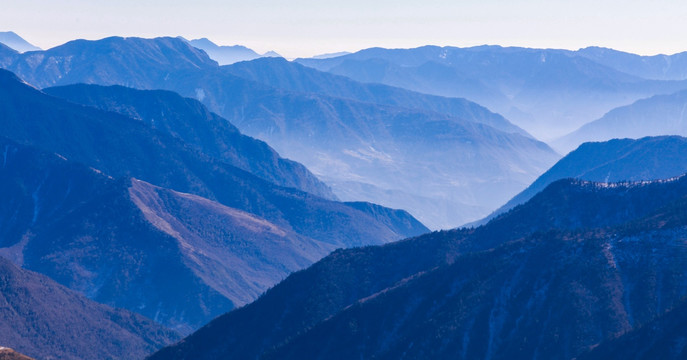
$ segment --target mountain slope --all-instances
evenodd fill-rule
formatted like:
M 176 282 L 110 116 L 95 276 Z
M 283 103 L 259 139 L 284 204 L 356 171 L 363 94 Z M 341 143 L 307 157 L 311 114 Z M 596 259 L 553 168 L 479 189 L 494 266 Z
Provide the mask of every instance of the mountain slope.
M 40 51 L 41 49 L 31 44 L 24 39 L 19 36 L 15 33 L 11 31 L 7 32 L 0 32 L 0 43 L 1 43 L 21 53 L 29 51 Z
M 675 229 L 646 229 L 617 236 L 601 232 L 581 235 L 552 233 L 533 236 L 524 241 L 503 246 L 489 252 L 463 256 L 450 266 L 421 274 L 383 292 L 362 300 L 276 349 L 264 358 L 285 359 L 301 358 L 305 355 L 313 359 L 371 357 L 382 359 L 415 358 L 474 358 L 507 359 L 553 358 L 570 359 L 594 343 L 630 329 L 653 318 L 660 311 L 675 304 L 687 291 L 680 283 L 685 254 L 684 239 L 685 227 Z M 654 277 L 662 279 L 663 285 L 653 282 Z
M 334 246 L 301 236 L 255 216 L 193 195 L 180 193 L 154 186 L 139 180 L 114 180 L 87 167 L 69 162 L 56 155 L 49 155 L 2 139 L 0 144 L 4 151 L 2 174 L 2 195 L 5 200 L 0 211 L 2 222 L 2 240 L 0 244 L 0 254 L 29 269 L 48 275 L 59 282 L 100 302 L 138 312 L 183 332 L 189 332 L 222 313 L 249 302 L 293 271 L 306 267 L 333 250 Z M 184 297 L 178 294 L 179 286 L 184 288 Z
M 428 338 L 442 339 L 425 315 L 412 316 L 415 310 L 439 309 L 442 305 L 463 304 L 465 314 L 482 309 L 479 304 L 508 303 L 510 294 L 522 294 L 513 301 L 514 306 L 521 306 L 536 294 L 530 286 L 548 282 L 558 272 L 541 269 L 559 269 L 564 281 L 559 283 L 555 297 L 566 298 L 560 293 L 572 289 L 566 281 L 575 280 L 582 266 L 608 266 L 607 254 L 597 251 L 612 243 L 622 248 L 624 254 L 648 254 L 641 259 L 631 256 L 624 257 L 633 267 L 632 277 L 651 276 L 647 262 L 663 263 L 665 251 L 672 251 L 671 247 L 662 247 L 660 253 L 636 249 L 646 245 L 639 241 L 628 242 L 627 246 L 609 232 L 588 230 L 600 226 L 618 226 L 638 218 L 650 218 L 668 204 L 687 194 L 687 177 L 672 181 L 643 184 L 604 186 L 576 181 L 563 180 L 553 184 L 517 211 L 510 212 L 479 229 L 436 232 L 384 246 L 337 251 L 305 270 L 292 275 L 250 305 L 219 317 L 183 341 L 156 354 L 152 359 L 210 358 L 262 358 L 285 344 L 309 345 L 337 350 L 322 356 L 334 358 L 369 357 L 377 353 L 356 353 L 365 349 L 377 352 L 379 343 L 369 343 L 383 334 L 397 334 L 393 327 L 430 326 L 418 333 L 428 333 Z M 657 218 L 632 230 L 635 235 L 661 226 L 675 228 L 686 223 L 684 216 L 672 222 Z M 666 261 L 665 274 L 679 278 L 681 272 L 680 253 Z M 687 290 L 667 283 L 663 306 Z M 647 320 L 656 314 L 654 304 L 641 312 L 635 307 L 637 321 Z M 618 286 L 614 271 L 599 270 L 604 283 Z M 459 320 L 461 315 L 454 313 L 437 314 L 437 324 Z M 502 297 L 472 294 L 471 289 L 491 294 L 496 290 L 511 289 Z M 669 244 L 684 241 L 667 230 L 661 233 Z M 474 357 L 485 358 L 485 344 L 476 343 Z M 470 332 L 466 341 L 490 338 L 485 333 Z M 609 299 L 597 282 L 593 287 L 600 299 Z M 444 337 L 457 348 L 465 337 Z M 598 342 L 600 338 L 584 335 L 585 346 Z M 274 353 L 277 357 L 297 354 L 285 348 Z M 410 345 L 414 339 L 405 338 L 387 344 Z M 474 324 L 489 324 L 489 310 Z M 529 280 L 517 267 L 526 267 L 535 278 Z M 360 316 L 359 309 L 371 304 L 376 307 Z M 575 203 L 567 204 L 567 199 L 579 199 L 587 208 Z M 472 297 L 456 298 L 461 288 Z M 618 321 L 616 330 L 626 329 L 623 321 Z M 636 285 L 633 291 L 646 291 L 652 290 Z M 444 280 L 454 282 L 445 292 Z M 322 330 L 326 339 L 313 339 Z M 438 345 L 420 348 L 426 350 L 443 348 Z M 309 357 L 317 356 L 319 350 L 312 348 Z M 586 308 L 577 308 L 576 315 L 583 315 Z M 516 282 L 503 282 L 513 276 L 519 278 Z M 517 282 L 524 282 L 529 287 L 517 288 Z M 415 353 L 411 358 L 433 357 Z M 351 320 L 344 328 L 327 324 L 342 324 Z M 685 214 L 674 209 L 667 214 Z M 530 310 L 518 309 L 517 314 L 523 314 Z M 549 277 L 538 282 L 536 276 Z M 547 318 L 533 315 L 532 320 Z M 376 302 L 390 297 L 396 300 Z M 556 301 L 549 301 L 547 306 L 554 306 Z M 487 250 L 511 242 L 495 250 Z
M 35 358 L 86 359 L 121 359 L 142 357 L 148 353 L 177 339 L 177 334 L 143 317 L 121 309 L 113 309 L 90 300 L 60 285 L 46 277 L 18 267 L 0 256 L 0 309 L 0 343 Z M 5 350 L 0 357 L 5 356 Z
M 365 202 L 345 202 L 345 204 L 355 209 L 370 215 L 377 220 L 387 225 L 391 228 L 398 229 L 408 229 L 408 233 L 423 234 L 430 231 L 425 226 L 407 212 L 403 210 L 390 209 L 373 203 Z
M 668 81 L 646 80 L 601 64 L 570 51 L 550 49 L 504 48 L 496 46 L 482 46 L 467 48 L 425 46 L 413 49 L 393 49 L 371 48 L 352 54 L 329 59 L 299 59 L 295 61 L 320 70 L 346 76 L 358 81 L 380 83 L 434 95 L 467 98 L 503 115 L 535 136 L 546 140 L 556 138 L 572 131 L 590 120 L 599 118 L 609 110 L 649 96 L 671 93 L 686 88 L 685 81 Z
M 687 90 L 667 95 L 657 95 L 647 99 L 643 99 L 629 105 L 613 109 L 600 118 L 584 125 L 573 132 L 551 143 L 557 148 L 566 151 L 573 149 L 583 142 L 594 141 L 604 141 L 614 138 L 641 138 L 647 136 L 670 135 L 678 135 L 683 136 L 687 135 Z
M 684 359 L 687 355 L 686 343 L 687 325 L 687 306 L 684 300 L 674 308 L 652 321 L 615 339 L 611 339 L 601 343 L 591 351 L 577 358 L 581 360 L 619 358 L 628 359 Z
M 514 207 L 527 201 L 554 181 L 566 178 L 574 178 L 591 181 L 608 182 L 652 180 L 669 178 L 677 176 L 687 172 L 687 162 L 682 155 L 687 151 L 687 139 L 679 136 L 662 136 L 660 137 L 647 137 L 636 140 L 628 139 L 616 139 L 600 143 L 585 143 L 556 163 L 553 167 L 543 174 L 526 189 L 513 198 L 486 218 L 471 225 L 483 224 L 498 215 L 507 211 Z
M 15 58 L 19 56 L 19 53 L 15 50 L 1 43 L 0 44 L 0 67 L 7 67 L 11 65 Z
M 3 203 L 2 246 L 13 260 L 101 301 L 143 313 L 166 324 L 188 332 L 214 316 L 251 300 L 291 272 L 306 266 L 335 248 L 389 242 L 427 231 L 409 216 L 386 210 L 373 213 L 292 189 L 280 187 L 193 150 L 191 146 L 167 134 L 148 127 L 142 121 L 49 97 L 4 73 L 0 106 L 3 134 L 18 142 L 36 146 L 103 172 L 99 180 L 88 183 L 85 179 L 97 170 L 80 171 L 82 178 L 65 177 L 68 181 L 58 176 L 70 171 L 45 172 L 40 165 L 15 179 L 8 175 L 2 179 L 8 183 L 2 188 L 9 200 Z M 167 185 L 175 191 L 161 189 L 149 184 L 136 186 L 127 180 L 132 175 L 159 186 Z M 11 140 L 2 145 L 4 166 L 12 158 L 14 149 Z M 179 297 L 176 292 L 181 282 L 189 288 L 187 296 Z M 151 274 L 165 275 L 151 285 L 144 280 Z M 263 243 L 253 242 L 254 238 L 265 239 Z M 168 274 L 177 274 L 179 278 L 169 279 Z M 144 209 L 151 219 L 141 217 Z M 118 178 L 114 183 L 106 175 Z M 152 257 L 142 263 L 145 254 Z M 17 162 L 29 166 L 31 161 Z
M 192 145 L 199 151 L 212 157 L 252 173 L 277 185 L 296 188 L 325 198 L 336 199 L 330 189 L 300 164 L 280 157 L 276 152 L 263 142 L 244 135 L 228 121 L 207 110 L 202 104 L 195 100 L 182 97 L 175 93 L 160 90 L 152 91 L 143 91 L 117 86 L 104 87 L 95 85 L 78 84 L 74 85 L 44 89 L 45 93 L 77 103 L 119 113 L 128 117 L 142 121 L 149 126 L 174 136 L 187 144 Z

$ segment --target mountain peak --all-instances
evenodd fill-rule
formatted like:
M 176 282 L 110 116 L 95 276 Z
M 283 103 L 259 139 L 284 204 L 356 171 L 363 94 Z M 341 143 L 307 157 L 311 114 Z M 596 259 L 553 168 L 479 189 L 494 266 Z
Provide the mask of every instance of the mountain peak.
M 21 53 L 29 51 L 36 51 L 41 49 L 31 44 L 12 31 L 6 32 L 0 32 L 0 42 L 13 49 Z
M 48 50 L 17 55 L 8 69 L 21 74 L 26 81 L 40 88 L 77 83 L 98 83 L 104 85 L 121 85 L 145 89 L 156 88 L 172 73 L 213 69 L 219 65 L 205 53 L 179 38 L 163 37 L 148 39 L 133 37 L 120 37 L 114 36 L 96 40 L 74 40 Z M 29 73 L 24 69 L 32 69 Z
M 218 45 L 206 38 L 201 38 L 188 41 L 190 45 L 202 50 L 206 52 L 210 57 L 221 65 L 227 65 L 243 61 L 247 61 L 267 56 L 276 56 L 267 54 L 261 55 L 251 49 L 241 45 L 234 45 L 230 46 L 222 45 Z
M 284 57 L 274 51 L 268 51 L 261 56 L 264 57 L 277 57 L 282 58 Z
M 212 47 L 219 47 L 218 45 L 211 41 L 207 38 L 201 38 L 199 39 L 195 39 L 187 41 L 193 45 L 205 46 Z

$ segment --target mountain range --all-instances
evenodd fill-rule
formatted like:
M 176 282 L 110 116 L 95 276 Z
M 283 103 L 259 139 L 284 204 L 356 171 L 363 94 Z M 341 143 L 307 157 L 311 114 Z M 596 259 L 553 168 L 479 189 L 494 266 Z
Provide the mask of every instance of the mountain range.
M 248 61 L 265 57 L 274 57 L 281 58 L 280 54 L 270 51 L 264 54 L 259 54 L 248 48 L 240 45 L 226 46 L 220 46 L 205 38 L 187 41 L 193 46 L 206 52 L 211 58 L 219 63 L 219 65 L 226 65 L 244 61 Z
M 647 323 L 679 303 L 687 291 L 681 280 L 684 266 L 687 180 L 684 176 L 674 180 L 620 184 L 597 183 L 574 180 L 561 180 L 552 184 L 527 203 L 477 229 L 437 232 L 380 247 L 337 251 L 306 270 L 294 274 L 251 304 L 218 318 L 184 340 L 153 355 L 150 359 L 208 358 L 303 358 L 413 358 L 572 358 L 588 350 L 592 346 Z
M 26 65 L 37 61 L 17 54 L 9 67 L 29 82 L 40 87 L 81 82 L 106 85 L 121 84 L 146 89 L 164 88 L 199 100 L 211 110 L 233 123 L 244 133 L 268 142 L 281 154 L 302 163 L 332 186 L 335 194 L 346 201 L 371 201 L 388 207 L 405 209 L 432 229 L 453 227 L 484 216 L 518 192 L 559 158 L 558 154 L 500 116 L 465 100 L 428 96 L 386 86 L 366 85 L 310 69 L 278 59 L 259 59 L 257 68 L 243 63 L 220 67 L 203 52 L 176 38 L 142 39 L 107 38 L 99 41 L 77 41 L 43 52 L 42 57 L 54 59 L 30 68 Z M 50 67 L 46 64 L 69 62 L 70 66 Z M 264 69 L 265 74 L 255 71 L 258 67 Z
M 163 83 L 170 74 L 177 71 L 211 69 L 217 67 L 217 62 L 209 58 L 205 52 L 191 46 L 183 40 L 172 38 L 157 38 L 155 42 L 139 38 L 110 37 L 97 41 L 75 40 L 47 50 L 10 56 L 6 55 L 2 62 L 11 64 L 4 67 L 13 72 L 32 85 L 41 88 L 79 83 L 95 83 L 103 85 L 120 85 L 143 89 L 158 89 L 157 84 Z
M 251 173 L 280 186 L 296 188 L 329 199 L 337 199 L 329 188 L 320 181 L 301 164 L 280 157 L 278 153 L 263 142 L 244 135 L 228 121 L 209 111 L 198 101 L 182 97 L 175 93 L 167 91 L 144 91 L 118 86 L 103 87 L 95 85 L 78 84 L 69 86 L 49 88 L 42 90 L 47 94 L 68 100 L 74 103 L 86 105 L 121 114 L 140 121 L 152 128 L 169 134 L 196 148 L 196 150 Z
M 575 54 L 592 60 L 603 65 L 608 66 L 628 74 L 646 79 L 663 80 L 683 80 L 687 79 L 687 52 L 682 52 L 671 55 L 660 54 L 651 56 L 644 56 L 601 47 L 588 47 L 576 51 Z
M 56 155 L 49 155 L 5 141 L 2 146 L 5 151 L 2 182 L 3 196 L 7 201 L 3 209 L 3 232 L 0 253 L 25 268 L 45 274 L 70 288 L 78 291 L 99 302 L 133 310 L 181 332 L 188 332 L 226 311 L 249 302 L 293 271 L 303 268 L 329 253 L 335 246 L 301 236 L 248 213 L 227 207 L 200 197 L 156 187 L 136 179 L 114 180 L 87 167 L 69 162 Z M 184 296 L 175 295 L 180 287 L 184 287 Z
M 611 109 L 628 104 L 640 99 L 660 94 L 667 94 L 687 88 L 684 78 L 660 80 L 649 79 L 623 72 L 624 66 L 613 67 L 619 62 L 610 57 L 597 61 L 591 50 L 577 52 L 565 50 L 486 46 L 465 48 L 425 46 L 412 49 L 393 49 L 373 48 L 338 57 L 326 59 L 296 59 L 300 63 L 321 70 L 345 76 L 362 82 L 387 84 L 433 95 L 467 98 L 503 115 L 532 134 L 547 141 L 564 135 L 601 116 Z
M 95 41 L 78 40 L 47 50 L 18 51 L 0 43 L 0 77 L 0 357 L 23 358 L 3 345 L 35 358 L 99 359 L 124 358 L 177 359 L 419 359 L 430 358 L 529 359 L 684 358 L 687 248 L 687 139 L 679 136 L 646 136 L 681 132 L 687 80 L 685 53 L 647 57 L 600 48 L 569 50 L 483 47 L 463 48 L 372 49 L 294 61 L 265 57 L 233 63 L 234 59 L 259 55 L 244 47 L 220 47 L 206 39 L 113 37 Z M 552 143 L 564 151 L 578 147 L 563 158 L 534 135 L 558 136 L 591 119 L 597 120 Z M 433 229 L 453 227 L 486 215 L 511 197 L 510 201 L 481 221 L 459 228 L 431 232 L 416 217 Z M 609 139 L 621 135 L 638 139 Z
M 655 180 L 675 177 L 687 173 L 687 160 L 683 156 L 687 151 L 687 139 L 679 136 L 661 136 L 657 137 L 645 137 L 636 140 L 630 139 L 616 139 L 604 142 L 592 142 L 583 144 L 560 160 L 525 189 L 487 217 L 479 221 L 466 225 L 471 226 L 484 224 L 493 218 L 517 206 L 526 202 L 552 183 L 560 179 L 573 178 L 590 181 L 605 182 L 636 181 Z
M 312 222 L 314 213 L 331 206 L 339 209 L 344 213 L 354 214 L 349 206 L 292 189 L 278 187 L 247 172 L 199 151 L 172 135 L 148 126 L 144 122 L 126 117 L 119 114 L 68 102 L 45 94 L 24 84 L 7 72 L 3 72 L 2 90 L 4 101 L 1 108 L 6 126 L 3 135 L 15 141 L 55 152 L 73 161 L 81 162 L 112 176 L 132 176 L 150 183 L 178 191 L 196 194 L 264 217 L 280 224 L 288 224 L 298 231 L 315 238 L 322 236 L 329 243 L 350 245 L 363 243 L 369 234 L 358 236 L 380 227 L 369 224 L 358 227 L 349 225 L 345 227 L 338 223 L 317 224 Z M 384 228 L 375 241 L 387 241 L 411 235 Z M 307 212 L 297 213 L 286 209 L 294 203 L 308 202 Z M 332 230 L 332 226 L 341 228 L 340 236 L 335 235 L 340 231 Z M 251 156 L 248 152 L 241 156 Z
M 48 275 L 59 282 L 103 303 L 136 311 L 183 332 L 189 332 L 221 313 L 249 302 L 290 273 L 307 266 L 336 248 L 388 242 L 426 232 L 426 228 L 406 213 L 369 205 L 339 203 L 291 188 L 280 187 L 224 162 L 199 150 L 227 149 L 227 143 L 208 143 L 203 147 L 198 139 L 231 140 L 203 130 L 232 131 L 231 125 L 213 126 L 204 123 L 223 122 L 214 117 L 190 116 L 205 113 L 199 104 L 168 93 L 146 92 L 114 88 L 93 88 L 114 95 L 102 99 L 120 99 L 119 105 L 142 116 L 137 119 L 52 97 L 21 82 L 10 73 L 2 71 L 0 92 L 4 142 L 4 197 L 11 200 L 4 203 L 3 250 L 11 259 L 29 269 Z M 272 162 L 280 158 L 265 144 L 235 133 L 235 155 L 261 169 L 280 169 Z M 167 117 L 156 124 L 146 114 L 161 113 L 162 109 L 187 109 L 190 115 L 184 118 Z M 12 157 L 27 144 L 37 154 L 18 160 Z M 131 100 L 137 96 L 150 101 L 146 106 Z M 175 295 L 180 286 L 184 286 L 186 296 Z M 281 170 L 302 169 L 301 164 Z
M 421 221 L 433 229 L 459 226 L 464 220 L 484 214 L 530 182 L 536 174 L 541 173 L 558 159 L 558 155 L 544 144 L 524 135 L 503 132 L 480 123 L 437 113 L 315 95 L 289 94 L 275 97 L 273 89 L 256 95 L 255 86 L 245 87 L 253 93 L 248 99 L 262 99 L 256 103 L 229 96 L 237 91 L 235 87 L 212 90 L 205 88 L 205 94 L 214 93 L 217 98 L 239 103 L 220 103 L 225 113 L 243 132 L 266 141 L 286 156 L 303 163 L 331 186 L 338 197 L 347 200 L 363 199 L 394 208 L 406 209 Z
M 250 81 L 228 77 L 218 83 L 219 74 L 189 81 L 174 89 L 187 96 L 194 96 L 195 84 L 203 84 L 203 102 L 212 108 L 218 109 L 244 132 L 266 141 L 286 156 L 298 160 L 327 182 L 338 196 L 345 200 L 363 199 L 394 208 L 404 208 L 432 229 L 458 226 L 465 219 L 478 217 L 504 201 L 554 162 L 559 156 L 544 144 L 535 140 L 500 116 L 492 113 L 480 106 L 463 100 L 428 96 L 383 86 L 368 86 L 338 77 L 328 76 L 279 59 L 261 59 L 248 63 L 241 63 L 222 68 L 222 73 L 230 73 L 261 82 L 261 87 Z M 270 74 L 280 74 L 272 82 Z M 244 93 L 241 97 L 231 94 Z
M 451 98 L 439 96 L 428 95 L 382 84 L 369 84 L 358 82 L 346 77 L 323 72 L 280 58 L 265 58 L 253 61 L 239 63 L 223 68 L 226 72 L 242 78 L 292 92 L 311 93 L 333 97 L 349 99 L 364 102 L 434 112 L 472 121 L 487 125 L 504 132 L 518 134 L 532 137 L 527 132 L 516 126 L 500 115 L 492 112 L 477 104 L 461 98 Z

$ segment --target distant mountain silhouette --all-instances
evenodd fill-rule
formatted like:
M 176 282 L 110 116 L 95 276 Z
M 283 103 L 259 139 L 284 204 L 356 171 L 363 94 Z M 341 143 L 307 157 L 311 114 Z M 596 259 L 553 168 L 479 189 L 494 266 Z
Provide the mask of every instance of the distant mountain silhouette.
M 594 141 L 603 141 L 615 138 L 641 138 L 646 136 L 673 135 L 687 136 L 687 90 L 667 95 L 658 95 L 645 99 L 639 100 L 632 104 L 611 110 L 599 119 L 586 124 L 575 131 L 563 137 L 552 142 L 553 146 L 564 152 L 573 149 L 583 142 Z
M 301 164 L 282 158 L 271 148 L 263 142 L 241 134 L 239 130 L 228 121 L 209 111 L 196 100 L 182 97 L 175 93 L 164 91 L 144 91 L 118 86 L 105 87 L 94 85 L 78 84 L 74 85 L 44 89 L 45 93 L 77 103 L 119 113 L 128 117 L 142 121 L 151 127 L 169 134 L 197 148 L 198 151 L 240 168 L 278 185 L 296 188 L 329 199 L 336 198 L 329 188 L 320 181 Z
M 479 229 L 436 232 L 385 246 L 337 251 L 304 271 L 295 273 L 250 305 L 221 316 L 184 340 L 153 355 L 150 359 L 271 358 L 480 358 L 529 359 L 540 355 L 546 358 L 573 358 L 593 345 L 651 320 L 679 302 L 687 292 L 681 280 L 687 248 L 682 245 L 687 216 L 687 176 L 675 180 L 646 183 L 611 184 L 564 180 L 554 183 L 526 204 Z M 660 289 L 655 281 L 661 278 Z
M 631 103 L 639 99 L 659 94 L 666 94 L 687 88 L 687 81 L 648 80 L 638 76 L 630 75 L 614 67 L 612 63 L 600 63 L 583 54 L 565 50 L 483 46 L 467 48 L 425 46 L 413 49 L 394 49 L 370 48 L 348 55 L 326 59 L 297 59 L 296 61 L 305 65 L 368 83 L 381 83 L 435 95 L 466 98 L 499 113 L 534 135 L 547 140 L 561 136 L 602 115 L 613 108 Z
M 178 339 L 179 335 L 148 319 L 125 310 L 111 308 L 88 299 L 42 275 L 20 268 L 0 256 L 0 306 L 4 309 L 0 313 L 0 343 L 21 353 L 40 359 L 91 359 L 140 358 L 153 351 Z M 15 360 L 25 360 L 29 358 L 0 347 L 0 359 Z
M 613 68 L 631 75 L 641 77 L 646 79 L 665 80 L 683 80 L 687 79 L 687 52 L 683 52 L 670 55 L 664 55 L 642 56 L 634 54 L 601 47 L 588 47 L 576 51 L 575 54 L 592 60 L 596 62 Z
M 187 41 L 193 46 L 206 52 L 211 58 L 219 63 L 219 65 L 226 65 L 244 61 L 252 60 L 263 57 L 281 57 L 280 55 L 272 51 L 266 53 L 261 55 L 250 49 L 244 46 L 239 45 L 227 46 L 219 46 L 206 38 Z
M 42 49 L 33 45 L 28 42 L 15 33 L 11 31 L 7 32 L 0 32 L 0 43 L 1 43 L 21 53 L 29 51 L 38 51 Z
M 158 38 L 154 41 L 138 38 L 109 37 L 98 41 L 76 40 L 44 51 L 21 54 L 10 65 L 5 68 L 17 74 L 31 84 L 40 88 L 78 83 L 96 83 L 102 85 L 120 85 L 144 89 L 154 89 L 161 88 L 158 84 L 163 83 L 170 74 L 177 71 L 216 68 L 218 64 L 204 52 L 179 39 L 173 38 Z
M 687 138 L 676 136 L 661 136 L 659 137 L 647 137 L 636 140 L 628 139 L 616 139 L 604 142 L 593 142 L 583 144 L 556 163 L 553 167 L 543 174 L 526 189 L 513 198 L 486 218 L 468 225 L 476 225 L 483 224 L 494 217 L 507 211 L 518 205 L 526 202 L 536 194 L 554 181 L 566 178 L 573 178 L 592 181 L 608 182 L 654 180 L 674 177 L 687 172 L 687 160 L 683 155 L 687 150 Z
M 351 52 L 342 51 L 344 52 L 327 53 L 313 56 L 312 58 L 315 59 L 325 59 L 337 57 L 347 55 L 351 53 Z
M 275 88 L 298 92 L 311 93 L 384 105 L 396 106 L 409 109 L 424 110 L 445 114 L 461 119 L 485 124 L 501 131 L 529 136 L 525 131 L 511 123 L 500 115 L 492 112 L 477 104 L 460 98 L 451 98 L 428 95 L 386 85 L 361 83 L 345 77 L 319 71 L 294 62 L 290 62 L 280 58 L 267 58 L 235 64 L 224 68 L 224 71 L 243 78 L 265 84 Z

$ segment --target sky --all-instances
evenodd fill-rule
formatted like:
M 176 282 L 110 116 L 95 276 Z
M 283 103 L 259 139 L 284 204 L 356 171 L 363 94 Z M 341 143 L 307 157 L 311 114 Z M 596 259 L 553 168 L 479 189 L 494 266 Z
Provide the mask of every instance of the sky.
M 245 45 L 261 53 L 272 49 L 288 58 L 303 57 L 342 51 L 354 51 L 369 47 L 406 48 L 424 45 L 457 46 L 492 45 L 574 49 L 589 46 L 603 46 L 645 55 L 661 53 L 670 54 L 687 50 L 684 36 L 687 32 L 687 2 L 676 0 L 576 0 L 428 0 L 420 1 L 398 0 L 242 0 L 60 0 L 0 0 L 0 31 L 13 31 L 35 45 L 46 49 L 77 38 L 98 39 L 109 36 L 183 36 L 189 39 L 205 37 L 220 45 Z

